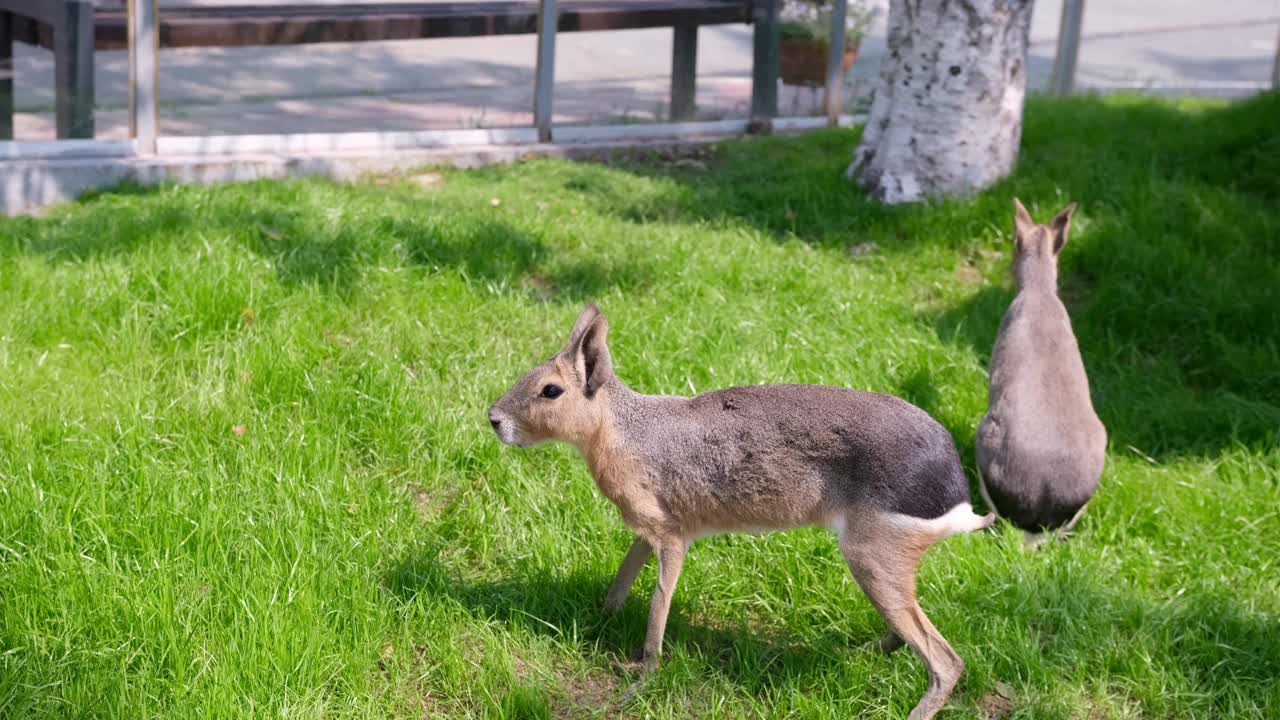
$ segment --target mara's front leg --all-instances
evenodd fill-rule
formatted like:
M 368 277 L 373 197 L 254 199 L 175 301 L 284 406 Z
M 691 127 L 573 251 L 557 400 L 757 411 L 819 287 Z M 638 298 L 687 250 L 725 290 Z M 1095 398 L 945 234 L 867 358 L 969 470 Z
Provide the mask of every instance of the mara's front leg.
M 643 658 L 645 669 L 651 671 L 657 668 L 660 656 L 665 628 L 672 597 L 676 587 L 687 549 L 687 543 L 682 539 L 671 539 L 663 541 L 657 548 L 658 564 L 658 580 L 651 602 Z
M 633 584 L 652 552 L 652 545 L 637 536 L 625 557 L 607 594 L 605 602 L 605 611 L 614 612 L 622 608 Z

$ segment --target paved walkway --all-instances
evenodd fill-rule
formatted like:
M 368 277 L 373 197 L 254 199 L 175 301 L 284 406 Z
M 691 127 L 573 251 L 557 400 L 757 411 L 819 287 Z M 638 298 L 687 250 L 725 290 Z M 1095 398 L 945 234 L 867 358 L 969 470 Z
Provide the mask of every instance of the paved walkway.
M 181 49 L 161 51 L 161 132 L 171 135 L 487 127 L 531 124 L 534 36 L 497 37 L 273 48 Z M 1268 84 L 1280 23 L 1280 0 L 1234 0 L 1209 4 L 1198 0 L 1091 0 L 1087 7 L 1078 78 L 1080 88 L 1106 90 L 1135 88 L 1153 92 L 1246 95 Z M 666 118 L 672 34 L 666 29 L 604 33 L 567 33 L 558 38 L 556 107 L 558 123 L 650 121 Z M 745 116 L 750 100 L 751 29 L 747 26 L 704 27 L 700 32 L 698 102 L 701 117 Z M 16 48 L 18 139 L 53 138 L 52 55 L 21 45 Z M 98 136 L 126 136 L 126 55 L 117 51 L 97 54 Z M 1028 70 L 1033 88 L 1044 88 L 1053 63 L 1061 0 L 1040 0 L 1036 3 Z M 884 52 L 883 16 L 867 39 L 851 77 L 852 104 L 865 102 Z M 812 91 L 791 89 L 782 95 L 786 114 L 816 114 L 820 98 Z M 208 5 L 235 5 L 234 0 L 193 0 Z

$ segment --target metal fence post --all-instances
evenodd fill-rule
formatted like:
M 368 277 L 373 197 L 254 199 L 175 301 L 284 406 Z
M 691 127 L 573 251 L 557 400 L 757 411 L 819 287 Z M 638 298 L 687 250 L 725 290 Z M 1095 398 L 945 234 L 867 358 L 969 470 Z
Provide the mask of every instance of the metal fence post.
M 1051 93 L 1058 95 L 1068 95 L 1073 91 L 1084 10 L 1085 0 L 1063 0 L 1061 20 L 1056 53 L 1050 85 Z
M 671 92 L 671 120 L 676 121 L 693 119 L 696 114 L 696 67 L 698 36 L 698 26 L 694 24 L 678 24 L 673 29 L 673 46 Z
M 557 0 L 539 0 L 539 7 L 537 23 L 538 44 L 535 77 L 534 116 L 534 124 L 537 129 L 539 142 L 550 142 L 552 138 L 552 128 L 555 63 L 555 43 L 558 20 Z
M 751 118 L 753 125 L 770 125 L 772 118 L 777 117 L 778 103 L 779 52 L 780 41 L 779 0 L 756 0 L 753 7 L 753 80 Z
M 832 25 L 830 33 L 830 41 L 829 56 L 826 77 L 825 100 L 825 112 L 829 126 L 838 126 L 842 102 L 844 79 L 844 69 L 843 65 L 846 42 L 846 30 L 847 0 L 835 0 L 832 10 Z
M 92 138 L 94 134 L 94 8 L 92 0 L 62 0 L 55 17 L 54 28 L 55 86 L 55 110 L 58 138 Z
M 134 139 L 137 152 L 144 154 L 155 154 L 158 131 L 158 0 L 129 0 L 128 11 L 129 49 L 129 114 L 130 136 Z
M 7 12 L 0 11 L 0 140 L 12 140 L 14 136 L 14 79 L 13 50 L 13 16 Z
M 1276 52 L 1273 64 L 1272 76 L 1271 80 L 1273 89 L 1280 89 L 1280 32 L 1278 32 Z

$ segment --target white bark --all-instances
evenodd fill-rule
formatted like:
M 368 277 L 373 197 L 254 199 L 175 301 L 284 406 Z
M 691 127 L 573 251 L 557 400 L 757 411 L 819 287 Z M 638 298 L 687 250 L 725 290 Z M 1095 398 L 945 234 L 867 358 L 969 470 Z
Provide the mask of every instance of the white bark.
M 888 22 L 888 48 L 866 127 L 847 174 L 877 199 L 889 203 L 911 202 L 937 195 L 964 194 L 990 186 L 1011 172 L 1017 158 L 1026 78 L 1026 57 L 1033 0 L 892 0 Z

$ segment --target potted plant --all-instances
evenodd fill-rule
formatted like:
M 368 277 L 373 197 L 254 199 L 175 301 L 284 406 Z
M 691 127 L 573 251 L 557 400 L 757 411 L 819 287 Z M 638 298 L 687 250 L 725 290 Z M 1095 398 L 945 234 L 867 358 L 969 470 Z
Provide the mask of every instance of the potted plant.
M 784 84 L 814 87 L 825 85 L 832 23 L 832 0 L 785 0 L 780 12 L 781 43 L 780 48 L 780 75 Z M 846 41 L 842 69 L 846 74 L 855 61 L 860 41 L 873 16 L 873 12 L 856 0 L 849 0 L 846 15 Z

